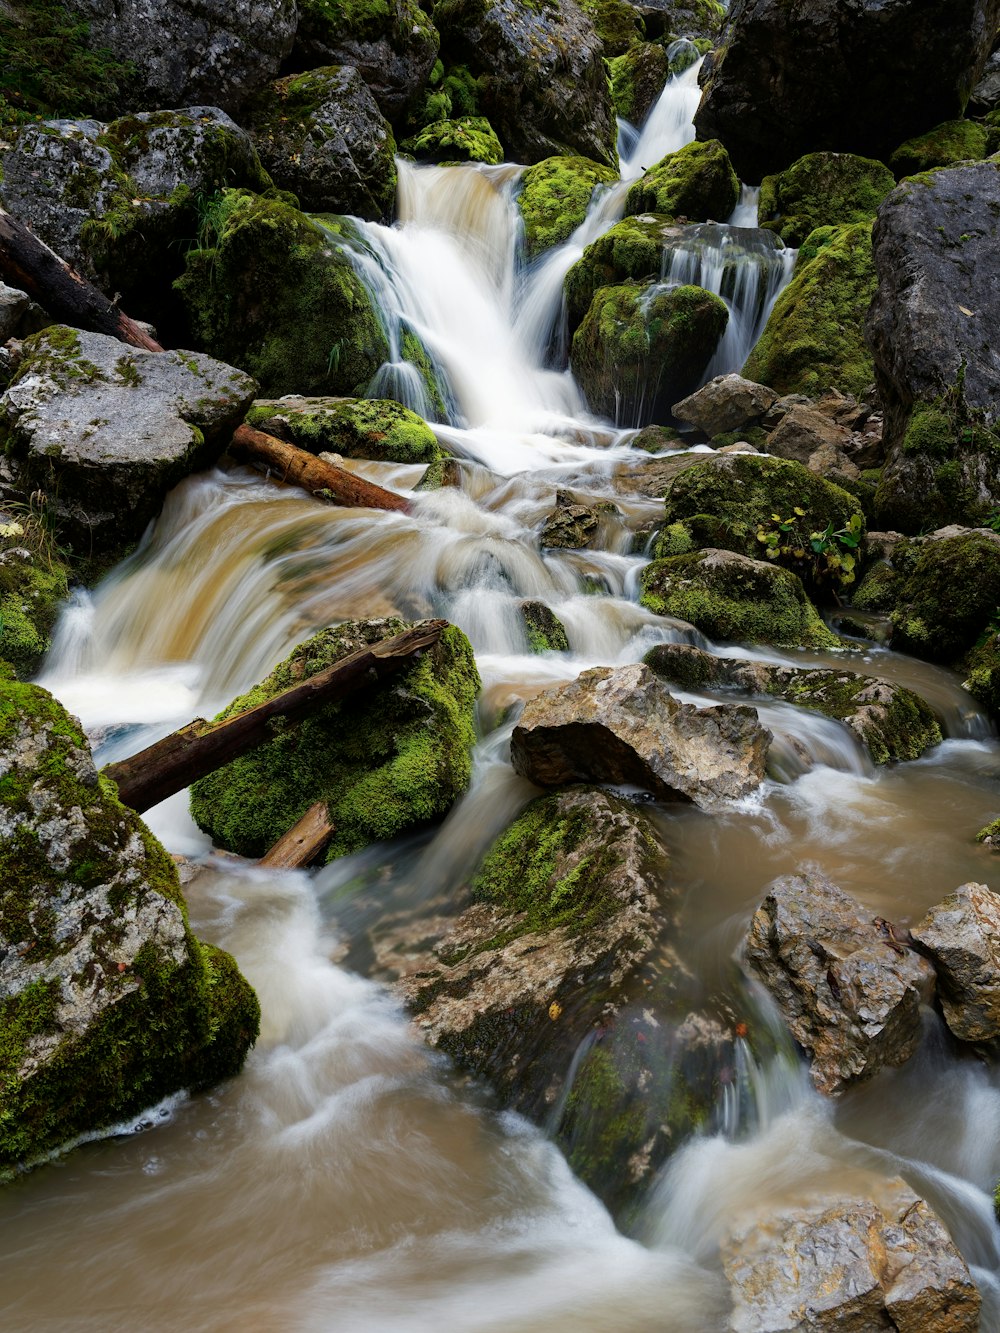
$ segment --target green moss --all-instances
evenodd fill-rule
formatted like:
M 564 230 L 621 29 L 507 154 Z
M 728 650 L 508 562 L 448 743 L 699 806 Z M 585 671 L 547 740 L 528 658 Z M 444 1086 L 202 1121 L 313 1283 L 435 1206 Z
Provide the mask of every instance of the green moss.
M 564 281 L 564 288 L 570 332 L 575 330 L 586 314 L 597 291 L 602 287 L 618 286 L 629 280 L 649 283 L 659 279 L 664 251 L 664 228 L 668 223 L 667 219 L 639 218 L 624 218 L 585 249 L 582 257 L 569 270 Z
M 612 100 L 616 115 L 634 125 L 641 124 L 663 89 L 670 73 L 670 59 L 663 45 L 646 42 L 633 46 L 622 55 L 610 60 Z
M 347 457 L 401 463 L 432 463 L 441 456 L 436 438 L 427 424 L 418 415 L 392 400 L 348 399 L 315 399 L 302 406 L 266 402 L 254 405 L 245 419 L 249 425 L 263 429 L 276 417 L 280 420 L 283 438 L 312 453 L 331 452 Z
M 841 645 L 836 636 L 825 626 L 805 592 L 800 580 L 788 570 L 734 555 L 722 560 L 712 551 L 663 558 L 645 566 L 640 577 L 642 604 L 655 613 L 686 620 L 714 639 L 795 647 L 833 648 Z
M 645 25 L 639 11 L 625 0 L 581 0 L 581 7 L 588 14 L 603 45 L 605 56 L 619 56 L 644 39 Z
M 726 151 L 720 141 L 694 141 L 667 155 L 640 180 L 631 186 L 626 197 L 625 211 L 627 215 L 654 213 L 694 222 L 711 220 L 724 221 L 731 213 L 739 200 L 739 182 Z
M 10 553 L 12 542 L 0 537 L 0 548 L 7 546 L 7 555 L 0 554 L 0 656 L 12 664 L 20 677 L 25 678 L 35 675 L 51 643 L 51 635 L 60 607 L 68 595 L 68 569 L 62 562 L 56 561 L 48 566 L 33 556 L 26 560 Z
M 533 653 L 560 652 L 568 651 L 570 646 L 564 625 L 546 604 L 539 601 L 528 600 L 521 603 L 519 608 L 527 636 L 530 649 Z
M 763 333 L 742 370 L 746 377 L 775 388 L 779 393 L 801 392 L 816 397 L 832 386 L 859 397 L 874 380 L 874 366 L 863 336 L 864 318 L 876 287 L 871 248 L 871 228 L 869 222 L 838 227 L 822 227 L 811 233 L 802 246 L 792 280 L 779 296 Z
M 894 646 L 932 661 L 950 662 L 971 649 L 986 632 L 1000 604 L 1000 542 L 984 533 L 972 531 L 963 535 L 911 545 L 912 565 L 897 581 L 893 589 L 895 605 L 891 615 Z M 893 551 L 893 564 L 903 556 L 904 552 Z
M 403 360 L 413 366 L 420 376 L 425 394 L 425 409 L 430 419 L 439 422 L 449 422 L 449 413 L 437 371 L 432 358 L 418 335 L 412 329 L 404 329 L 400 338 L 400 351 Z
M 688 525 L 684 522 L 676 521 L 661 528 L 655 539 L 652 550 L 653 559 L 660 559 L 675 555 L 686 554 L 695 549 L 696 543 Z
M 963 119 L 955 119 L 940 124 L 930 131 L 905 141 L 890 155 L 889 164 L 899 179 L 959 162 L 984 159 L 989 149 L 989 133 L 986 125 Z
M 418 134 L 402 141 L 399 148 L 420 160 L 439 162 L 480 162 L 490 165 L 500 164 L 504 158 L 503 147 L 488 120 L 483 117 L 466 116 L 455 119 L 440 119 L 423 127 Z
M 526 253 L 531 260 L 544 251 L 566 240 L 584 219 L 595 189 L 602 184 L 609 184 L 617 180 L 617 174 L 608 167 L 579 156 L 553 156 L 528 168 L 523 175 L 517 203 L 524 224 Z
M 879 562 L 868 570 L 859 584 L 852 598 L 852 605 L 861 610 L 880 614 L 889 612 L 895 603 L 898 587 L 899 575 L 888 562 Z
M 0 26 L 0 121 L 21 122 L 37 117 L 50 118 L 106 114 L 134 81 L 134 65 L 116 58 L 109 49 L 91 45 L 89 24 L 61 0 L 19 0 L 13 12 L 7 11 Z
M 274 725 L 272 739 L 192 786 L 192 813 L 218 844 L 248 856 L 261 856 L 316 800 L 325 800 L 335 832 L 327 854 L 328 861 L 443 816 L 470 780 L 474 698 L 479 684 L 471 648 L 461 632 L 452 628 L 390 687 L 321 708 L 296 726 Z M 403 621 L 389 620 L 350 623 L 320 632 L 298 648 L 259 685 L 231 703 L 221 718 L 255 705 L 362 646 L 391 636 L 405 628 Z
M 187 254 L 185 272 L 174 285 L 184 305 L 199 348 L 254 375 L 265 394 L 325 392 L 362 396 L 379 365 L 388 358 L 388 343 L 368 293 L 340 249 L 333 244 L 330 235 L 287 204 L 241 191 L 226 191 L 213 222 L 214 234 L 205 248 Z
M 759 204 L 760 225 L 779 233 L 786 245 L 799 247 L 817 227 L 871 223 L 879 205 L 896 184 L 892 172 L 881 162 L 847 153 L 819 152 L 802 157 L 781 173 L 765 177 L 761 185 Z
M 966 677 L 963 682 L 964 687 L 996 720 L 1000 719 L 1000 634 L 995 630 L 996 620 L 995 616 L 978 644 L 965 656 L 960 665 Z

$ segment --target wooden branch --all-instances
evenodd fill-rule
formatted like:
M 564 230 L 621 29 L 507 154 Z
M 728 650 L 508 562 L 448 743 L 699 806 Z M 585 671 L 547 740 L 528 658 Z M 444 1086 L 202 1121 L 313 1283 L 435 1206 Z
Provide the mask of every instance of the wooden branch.
M 235 457 L 242 458 L 288 482 L 339 505 L 387 510 L 410 513 L 410 502 L 397 494 L 323 460 L 294 445 L 243 424 L 235 431 L 230 451 Z
M 449 622 L 429 619 L 398 635 L 355 652 L 261 704 L 214 724 L 199 718 L 137 754 L 105 767 L 102 772 L 117 784 L 120 801 L 140 813 L 270 738 L 272 720 L 280 717 L 293 725 L 319 706 L 339 700 L 389 678 L 406 668 L 417 654 L 436 643 Z
M 112 302 L 67 264 L 26 227 L 9 214 L 0 210 L 0 280 L 24 291 L 57 320 L 82 328 L 109 335 L 141 349 L 156 352 L 165 350 Z
M 320 801 L 312 805 L 290 830 L 283 835 L 259 861 L 259 866 L 277 869 L 293 869 L 305 867 L 313 862 L 323 850 L 333 833 L 333 827 L 329 820 L 328 808 L 325 802 Z

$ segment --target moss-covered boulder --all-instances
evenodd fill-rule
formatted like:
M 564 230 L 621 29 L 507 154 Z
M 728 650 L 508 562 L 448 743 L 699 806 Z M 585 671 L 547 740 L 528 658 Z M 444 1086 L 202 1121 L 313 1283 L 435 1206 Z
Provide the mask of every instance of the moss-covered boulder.
M 541 252 L 565 241 L 584 219 L 597 185 L 612 183 L 618 179 L 617 174 L 605 165 L 577 156 L 557 156 L 548 158 L 525 171 L 517 203 L 524 224 L 526 253 L 531 260 Z
M 625 213 L 631 215 L 654 213 L 694 221 L 726 221 L 739 200 L 739 182 L 723 144 L 716 139 L 703 142 L 694 141 L 667 155 L 630 188 L 626 197 Z
M 315 69 L 278 80 L 256 101 L 250 127 L 257 149 L 276 186 L 295 194 L 303 210 L 342 213 L 382 222 L 392 216 L 396 186 L 395 143 L 392 130 L 359 72 L 349 65 Z
M 961 665 L 964 676 L 963 687 L 996 719 L 1000 719 L 1000 632 L 990 629 L 983 638 L 966 656 Z M 990 826 L 991 845 L 1000 849 L 1000 819 Z
M 882 162 L 848 153 L 817 152 L 806 155 L 780 173 L 765 177 L 761 184 L 759 203 L 760 226 L 776 231 L 787 245 L 798 248 L 817 227 L 846 225 L 872 221 L 879 205 L 894 187 L 895 180 L 891 171 Z
M 426 125 L 415 135 L 403 140 L 400 146 L 403 151 L 422 161 L 437 162 L 479 162 L 489 165 L 497 165 L 505 159 L 503 147 L 488 120 L 484 117 L 467 116 L 454 119 L 442 119 Z
M 279 400 L 258 400 L 247 415 L 247 424 L 284 439 L 312 453 L 331 452 L 346 457 L 398 463 L 433 463 L 442 456 L 434 433 L 422 418 L 393 400 L 285 397 Z
M 36 674 L 51 642 L 51 633 L 60 607 L 68 594 L 68 568 L 37 514 L 16 514 L 0 509 L 0 660 L 11 664 L 19 677 L 28 678 Z
M 957 531 L 945 529 L 941 535 L 896 544 L 890 560 L 898 575 L 892 585 L 893 608 L 891 612 L 892 645 L 931 661 L 952 662 L 971 649 L 990 627 L 1000 607 L 1000 536 L 986 530 Z
M 636 127 L 642 124 L 662 92 L 670 74 L 670 58 L 664 46 L 657 43 L 643 42 L 633 46 L 622 55 L 610 61 L 612 99 L 616 114 Z
M 581 8 L 588 14 L 603 45 L 605 59 L 620 56 L 642 41 L 645 35 L 645 25 L 640 11 L 627 0 L 580 0 Z
M 282 201 L 258 197 L 242 191 L 227 191 L 213 213 L 201 247 L 187 254 L 185 271 L 175 285 L 198 343 L 253 374 L 265 394 L 306 393 L 364 394 L 375 372 L 390 354 L 387 339 L 368 293 L 331 234 Z
M 641 573 L 641 603 L 655 613 L 688 621 L 713 639 L 792 647 L 839 648 L 840 641 L 825 625 L 807 595 L 799 578 L 791 571 L 729 551 L 709 549 L 653 561 Z
M 965 161 L 983 159 L 989 152 L 989 130 L 985 124 L 963 119 L 955 119 L 944 122 L 928 132 L 907 140 L 892 153 L 888 164 L 899 178 Z
M 646 284 L 656 281 L 660 276 L 665 251 L 682 240 L 684 230 L 669 219 L 648 216 L 624 218 L 585 248 L 583 255 L 569 270 L 564 281 L 564 292 L 570 331 L 575 330 L 584 318 L 598 288 L 617 286 L 630 280 Z
M 119 803 L 113 785 L 96 774 L 80 725 L 43 689 L 0 678 L 0 1013 L 0 1174 L 33 1161 L 82 1135 L 119 1122 L 178 1090 L 203 1088 L 237 1073 L 259 1029 L 259 1006 L 231 957 L 192 936 L 174 864 L 136 815 Z
M 874 380 L 874 365 L 863 335 L 864 318 L 876 286 L 871 247 L 871 224 L 866 222 L 836 227 L 820 227 L 808 236 L 800 251 L 794 276 L 776 302 L 763 333 L 741 371 L 748 378 L 770 385 L 781 393 L 802 393 L 815 396 L 832 387 L 859 397 Z
M 534 653 L 560 652 L 569 650 L 570 644 L 564 625 L 551 609 L 543 602 L 531 599 L 520 602 L 519 610 L 530 650 Z
M 639 426 L 669 417 L 670 406 L 698 386 L 728 322 L 728 310 L 721 298 L 694 286 L 644 288 L 637 283 L 599 288 L 571 344 L 571 366 L 591 409 L 622 424 Z
M 442 817 L 469 783 L 474 736 L 473 707 L 479 681 L 470 644 L 460 630 L 449 626 L 435 645 L 389 687 L 345 704 L 327 704 L 297 726 L 277 729 L 273 739 L 191 786 L 191 808 L 197 822 L 218 844 L 246 856 L 260 857 L 315 801 L 325 801 L 335 831 L 327 852 L 327 861 Z M 352 621 L 320 632 L 301 645 L 254 689 L 230 703 L 220 719 L 259 703 L 360 648 L 400 632 L 408 626 L 398 619 Z

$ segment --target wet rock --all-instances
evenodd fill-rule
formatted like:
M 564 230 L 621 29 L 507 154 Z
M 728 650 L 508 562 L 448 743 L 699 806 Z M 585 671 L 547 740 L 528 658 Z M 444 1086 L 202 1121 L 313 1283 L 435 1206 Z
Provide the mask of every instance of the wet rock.
M 888 1181 L 869 1198 L 822 1198 L 801 1207 L 788 1207 L 735 1229 L 722 1245 L 723 1269 L 732 1289 L 733 1310 L 727 1327 L 735 1332 L 802 1329 L 865 1333 L 880 1329 L 914 1333 L 974 1333 L 979 1327 L 980 1298 L 967 1267 L 939 1218 L 901 1179 Z
M 545 519 L 540 536 L 540 545 L 544 548 L 559 548 L 576 549 L 588 546 L 596 534 L 599 526 L 599 515 L 596 508 L 575 503 L 571 494 L 567 492 L 557 492 L 557 506 Z
M 691 40 L 691 49 L 697 50 L 693 40 L 700 38 L 706 41 L 715 41 L 726 13 L 724 6 L 716 0 L 637 0 L 635 6 L 643 17 L 647 34 L 652 39 L 669 38 L 668 42 L 682 37 Z
M 672 414 L 680 420 L 692 424 L 708 438 L 758 423 L 777 399 L 778 395 L 769 387 L 757 384 L 737 374 L 716 377 L 688 397 L 672 406 Z
M 628 189 L 624 211 L 630 215 L 650 213 L 693 222 L 713 220 L 724 222 L 732 212 L 739 198 L 739 182 L 723 145 L 716 140 L 693 142 L 667 155 Z
M 51 1151 L 83 1133 L 113 1124 L 184 1088 L 204 1087 L 237 1074 L 260 1025 L 258 1002 L 230 956 L 192 936 L 174 865 L 143 824 L 100 782 L 79 724 L 43 689 L 0 678 L 0 768 L 4 792 L 0 818 L 0 1022 L 5 1035 L 0 1064 L 0 1175 Z
M 277 399 L 258 399 L 247 414 L 246 420 L 249 425 L 288 441 L 312 453 L 333 452 L 343 457 L 400 463 L 432 463 L 442 457 L 434 433 L 421 417 L 393 400 L 289 396 Z
M 583 221 L 595 190 L 601 184 L 610 184 L 618 179 L 617 173 L 606 166 L 581 157 L 550 157 L 529 168 L 522 176 L 522 187 L 517 199 L 518 209 L 524 222 L 526 252 L 531 260 L 545 250 L 568 239 L 571 234 Z
M 988 155 L 990 135 L 986 125 L 964 119 L 955 119 L 944 123 L 925 133 L 908 140 L 897 148 L 888 163 L 899 178 L 958 163 L 981 159 Z
M 520 603 L 519 609 L 531 651 L 537 653 L 556 651 L 568 651 L 570 646 L 564 625 L 554 613 L 545 603 L 535 600 L 526 600 Z
M 488 120 L 484 117 L 467 116 L 459 118 L 439 120 L 426 125 L 418 134 L 402 141 L 400 148 L 420 161 L 449 163 L 473 161 L 495 166 L 505 160 L 503 147 Z
M 536 10 L 512 0 L 443 0 L 435 6 L 434 16 L 449 62 L 465 64 L 478 81 L 479 111 L 488 118 L 513 159 L 530 164 L 555 155 L 579 155 L 612 167 L 616 166 L 615 128 L 601 43 L 588 16 L 571 0 L 556 0 Z
M 43 524 L 43 513 L 37 512 L 14 514 L 0 509 L 0 663 L 8 663 L 22 680 L 36 675 L 51 644 L 51 636 L 59 611 L 69 592 L 69 571 Z
M 783 0 L 751 0 L 731 10 L 709 73 L 696 119 L 699 138 L 719 137 L 727 144 L 740 178 L 751 182 L 782 169 L 803 154 L 820 150 L 845 151 L 883 160 L 904 138 L 964 112 L 966 98 L 993 44 L 1000 8 L 993 0 L 861 0 L 846 10 L 840 0 L 816 0 L 806 7 L 791 7 Z
M 677 453 L 671 456 L 651 459 L 636 467 L 625 465 L 615 475 L 615 487 L 620 493 L 641 495 L 651 498 L 660 498 L 667 494 L 673 481 L 683 472 L 698 465 L 704 456 L 703 454 Z
M 834 422 L 827 416 L 809 407 L 794 405 L 767 438 L 766 452 L 774 456 L 797 461 L 811 467 L 810 461 L 816 453 L 831 454 L 833 458 L 847 460 L 846 450 L 850 442 L 850 431 Z
M 992 1041 L 1000 1035 L 1000 896 L 983 884 L 969 883 L 963 885 L 932 909 L 911 931 L 915 945 L 932 961 L 937 975 L 937 984 L 945 1019 L 953 1033 L 962 1040 L 975 1042 Z
M 855 224 L 873 220 L 879 205 L 895 186 L 894 174 L 882 163 L 850 153 L 809 153 L 782 172 L 766 177 L 761 184 L 759 206 L 760 226 L 775 230 L 787 246 L 800 247 L 816 227 Z
M 211 464 L 223 450 L 257 390 L 252 379 L 229 366 L 199 354 L 175 352 L 151 353 L 135 349 L 107 336 L 55 326 L 26 340 L 20 370 L 0 401 L 0 415 L 19 486 L 25 494 L 40 490 L 47 498 L 47 511 L 62 540 L 70 541 L 81 554 L 118 550 L 137 539 L 158 511 L 168 491 L 186 474 Z
M 191 806 L 195 819 L 216 844 L 244 856 L 259 857 L 317 801 L 325 801 L 335 832 L 325 854 L 328 861 L 442 817 L 469 784 L 474 737 L 473 710 L 479 681 L 469 640 L 453 625 L 413 666 L 394 678 L 393 687 L 319 708 L 297 726 L 280 729 L 271 740 L 192 785 Z M 406 622 L 391 618 L 348 622 L 319 632 L 299 646 L 254 689 L 232 701 L 220 719 L 269 698 L 354 651 L 404 631 Z
M 256 103 L 251 128 L 261 159 L 277 187 L 294 192 L 303 210 L 348 214 L 376 221 L 387 221 L 393 213 L 396 184 L 395 145 L 392 130 L 360 73 L 349 64 L 315 69 L 278 80 Z
M 310 70 L 333 65 L 355 68 L 369 87 L 384 116 L 393 121 L 420 95 L 437 57 L 440 41 L 434 22 L 415 0 L 380 0 L 372 5 L 330 4 L 320 0 L 299 0 L 299 19 L 294 43 L 293 68 Z
M 692 801 L 711 809 L 721 800 L 737 799 L 756 789 L 762 780 L 771 735 L 760 724 L 753 708 L 734 706 L 700 709 L 678 703 L 647 666 L 639 664 L 618 668 L 594 668 L 583 673 L 572 683 L 547 690 L 528 702 L 512 735 L 511 754 L 514 770 L 541 786 L 560 786 L 580 780 L 638 785 L 662 798 Z
M 609 63 L 612 77 L 612 98 L 616 114 L 635 126 L 641 125 L 662 92 L 670 72 L 670 59 L 664 46 L 651 42 L 642 42 Z
M 902 182 L 883 204 L 873 234 L 877 288 L 865 330 L 872 349 L 884 408 L 888 458 L 877 493 L 876 508 L 880 523 L 907 532 L 919 532 L 934 524 L 961 522 L 975 526 L 1000 505 L 1000 368 L 993 334 L 1000 321 L 1000 294 L 993 279 L 993 263 L 1000 237 L 1000 163 L 991 160 L 944 169 Z
M 73 9 L 89 22 L 92 45 L 109 49 L 118 59 L 132 63 L 137 73 L 128 91 L 128 104 L 135 109 L 209 102 L 235 114 L 249 98 L 277 75 L 282 61 L 290 54 L 297 20 L 296 0 L 74 0 Z
M 774 996 L 794 1036 L 810 1057 L 812 1080 L 821 1092 L 832 1095 L 886 1067 L 904 1064 L 916 1051 L 920 1037 L 919 1006 L 931 993 L 934 970 L 903 942 L 898 928 L 871 914 L 822 875 L 811 873 L 778 879 L 753 917 L 746 943 L 746 961 Z
M 682 241 L 686 233 L 685 228 L 669 219 L 646 215 L 624 218 L 584 249 L 583 256 L 568 271 L 564 283 L 569 332 L 574 331 L 584 318 L 599 288 L 619 285 L 628 280 L 649 284 L 659 279 L 667 251 Z

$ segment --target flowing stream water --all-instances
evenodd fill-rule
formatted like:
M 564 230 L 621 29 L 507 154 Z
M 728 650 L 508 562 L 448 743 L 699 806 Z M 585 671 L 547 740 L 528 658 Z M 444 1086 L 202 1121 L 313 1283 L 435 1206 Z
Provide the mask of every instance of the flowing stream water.
M 66 612 L 43 682 L 85 720 L 105 763 L 230 700 L 318 627 L 350 616 L 445 615 L 471 636 L 484 683 L 474 784 L 438 831 L 341 861 L 315 874 L 271 873 L 213 856 L 178 796 L 149 814 L 169 849 L 199 860 L 187 892 L 195 930 L 233 952 L 262 1000 L 263 1033 L 242 1077 L 206 1096 L 173 1098 L 131 1124 L 29 1173 L 1 1192 L 0 1305 L 5 1330 L 596 1330 L 710 1333 L 725 1326 L 728 1300 L 716 1250 L 726 1227 L 765 1208 L 902 1174 L 943 1216 L 984 1292 L 983 1329 L 1000 1328 L 1000 1246 L 989 1193 L 1000 1174 L 1000 1078 L 994 1066 L 960 1053 L 932 1013 L 915 1059 L 831 1104 L 813 1092 L 786 1040 L 763 1061 L 737 1040 L 735 1078 L 714 1124 L 674 1156 L 626 1237 L 541 1131 L 495 1108 L 489 1096 L 421 1046 L 388 990 L 347 966 L 385 891 L 416 905 L 461 885 L 495 835 L 534 793 L 508 766 L 509 704 L 591 666 L 634 662 L 657 641 L 703 639 L 637 605 L 632 534 L 663 512 L 626 483 L 638 460 L 625 431 L 589 416 L 570 373 L 558 368 L 559 287 L 571 262 L 622 210 L 622 188 L 607 190 L 570 241 L 528 269 L 519 264 L 515 168 L 400 167 L 399 226 L 361 225 L 356 261 L 379 298 L 395 349 L 406 326 L 420 334 L 440 370 L 448 417 L 434 428 L 461 462 L 461 487 L 414 493 L 422 469 L 353 463 L 362 473 L 414 497 L 413 515 L 338 510 L 237 468 L 190 478 L 176 489 L 140 551 Z M 849 665 L 910 683 L 937 709 L 948 739 L 921 761 L 874 771 L 844 727 L 782 703 L 761 707 L 776 740 L 773 775 L 757 798 L 719 813 L 649 807 L 671 852 L 662 879 L 682 892 L 681 954 L 709 987 L 730 968 L 749 918 L 773 877 L 811 864 L 886 917 L 909 922 L 962 882 L 991 878 L 991 853 L 974 843 L 975 830 L 997 814 L 1000 752 L 991 727 L 951 674 L 867 645 Z M 794 260 L 753 228 L 756 201 L 746 191 L 732 226 L 699 228 L 662 278 L 713 283 L 735 310 L 738 329 L 712 370 L 738 368 Z M 641 135 L 624 134 L 626 180 L 690 138 L 697 70 L 672 81 Z M 594 550 L 541 552 L 537 532 L 558 491 L 613 504 Z M 527 597 L 544 600 L 568 627 L 569 653 L 531 655 L 517 605 Z M 399 360 L 382 383 L 429 414 L 428 398 Z M 837 659 L 734 648 L 735 654 L 820 665 Z

